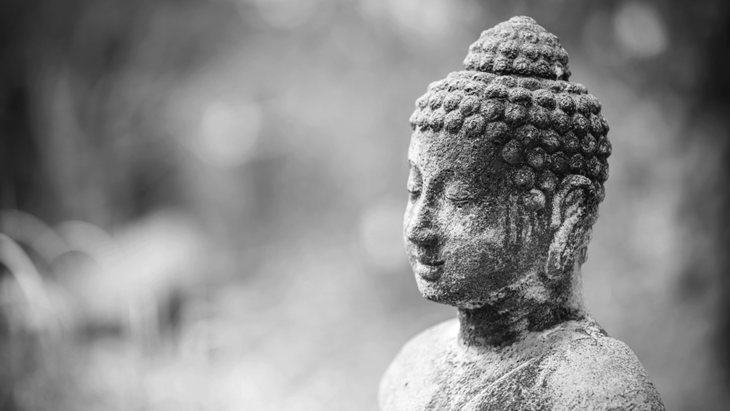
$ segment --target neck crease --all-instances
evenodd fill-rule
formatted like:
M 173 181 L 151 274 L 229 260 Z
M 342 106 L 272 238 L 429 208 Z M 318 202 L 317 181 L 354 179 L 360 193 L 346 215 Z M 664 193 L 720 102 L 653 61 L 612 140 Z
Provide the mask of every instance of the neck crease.
M 580 266 L 576 263 L 572 270 L 566 270 L 564 280 L 552 281 L 546 280 L 538 273 L 526 276 L 526 280 L 495 293 L 503 296 L 478 308 L 459 308 L 458 315 L 460 326 L 459 340 L 463 345 L 478 347 L 501 347 L 513 344 L 532 332 L 539 332 L 566 321 L 583 319 L 586 315 L 582 297 L 580 281 Z

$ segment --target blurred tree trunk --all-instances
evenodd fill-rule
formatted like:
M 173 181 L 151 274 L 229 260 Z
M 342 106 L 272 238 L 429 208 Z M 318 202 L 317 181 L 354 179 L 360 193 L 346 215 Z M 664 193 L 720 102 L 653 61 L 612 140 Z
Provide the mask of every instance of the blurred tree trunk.
M 18 208 L 45 215 L 48 210 L 41 210 L 43 204 L 50 205 L 56 203 L 52 190 L 39 157 L 39 151 L 32 133 L 30 106 L 30 83 L 28 61 L 27 57 L 34 24 L 38 17 L 39 3 L 35 1 L 9 0 L 0 3 L 0 196 L 0 208 Z

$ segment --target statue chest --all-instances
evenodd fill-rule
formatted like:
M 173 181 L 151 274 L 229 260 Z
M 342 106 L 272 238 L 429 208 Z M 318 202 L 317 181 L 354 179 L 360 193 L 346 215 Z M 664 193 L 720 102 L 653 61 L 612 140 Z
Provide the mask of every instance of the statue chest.
M 460 358 L 448 353 L 441 353 L 441 355 L 428 358 L 421 357 L 419 361 L 409 361 L 409 358 L 400 358 L 391 368 L 385 378 L 381 401 L 382 411 L 419 411 L 424 410 L 453 411 L 549 409 L 539 405 L 546 403 L 539 400 L 540 392 L 535 386 L 538 371 L 534 361 L 512 361 L 501 358 L 482 358 L 478 361 Z

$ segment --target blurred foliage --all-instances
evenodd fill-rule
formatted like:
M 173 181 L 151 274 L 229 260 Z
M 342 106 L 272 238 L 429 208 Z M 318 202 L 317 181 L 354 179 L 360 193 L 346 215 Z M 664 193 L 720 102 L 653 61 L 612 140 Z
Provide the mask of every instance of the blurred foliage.
M 516 14 L 528 14 L 559 37 L 570 55 L 574 81 L 583 83 L 602 101 L 614 147 L 611 175 L 584 276 L 587 301 L 595 317 L 612 335 L 628 343 L 651 374 L 669 410 L 722 410 L 727 401 L 730 282 L 727 275 L 728 217 L 728 55 L 730 12 L 723 1 L 624 1 L 271 0 L 4 0 L 0 5 L 0 335 L 0 410 L 230 409 L 234 410 L 375 410 L 378 379 L 401 345 L 418 331 L 454 315 L 453 309 L 422 301 L 413 282 L 400 241 L 410 115 L 414 101 L 429 83 L 459 69 L 467 48 L 482 31 Z

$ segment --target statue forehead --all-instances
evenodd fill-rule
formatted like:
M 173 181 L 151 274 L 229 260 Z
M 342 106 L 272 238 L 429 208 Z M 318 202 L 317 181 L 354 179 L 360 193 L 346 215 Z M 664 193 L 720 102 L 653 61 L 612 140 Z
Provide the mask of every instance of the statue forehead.
M 486 160 L 494 156 L 496 150 L 494 145 L 492 145 L 483 139 L 468 139 L 446 133 L 432 133 L 417 131 L 412 134 L 409 149 L 409 158 L 417 154 L 423 156 L 427 156 L 431 159 L 459 159 L 463 161 L 481 159 Z
M 412 134 L 408 154 L 409 161 L 418 168 L 422 174 L 434 174 L 449 171 L 455 172 L 475 180 L 482 180 L 496 172 L 504 172 L 499 152 L 499 148 L 492 144 L 486 139 L 480 138 L 476 139 L 450 134 L 446 132 L 438 133 L 417 131 Z

